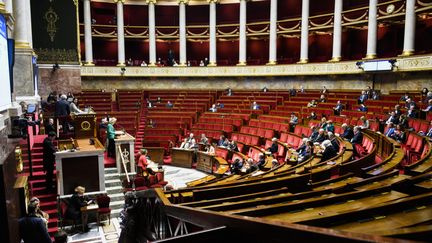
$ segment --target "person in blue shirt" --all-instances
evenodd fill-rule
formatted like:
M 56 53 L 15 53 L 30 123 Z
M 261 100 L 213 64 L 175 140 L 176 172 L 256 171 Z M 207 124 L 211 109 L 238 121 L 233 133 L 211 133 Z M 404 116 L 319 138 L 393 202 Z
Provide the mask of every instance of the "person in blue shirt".
M 363 104 L 362 103 L 358 109 L 359 111 L 363 112 L 367 112 L 368 110 L 368 108 Z
M 389 137 L 393 137 L 393 135 L 395 131 L 395 129 L 393 123 L 388 123 L 387 128 L 388 128 L 386 134 L 385 132 L 385 136 Z
M 258 105 L 256 101 L 254 101 L 251 107 L 253 110 L 260 110 L 260 106 Z

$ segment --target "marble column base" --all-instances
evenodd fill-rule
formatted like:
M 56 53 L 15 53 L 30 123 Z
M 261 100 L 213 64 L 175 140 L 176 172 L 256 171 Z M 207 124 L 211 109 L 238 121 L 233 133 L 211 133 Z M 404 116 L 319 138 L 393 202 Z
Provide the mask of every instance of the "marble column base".
M 35 96 L 35 87 L 33 73 L 33 65 L 32 61 L 33 55 L 33 50 L 25 48 L 15 48 L 15 62 L 13 70 L 13 82 L 14 94 L 16 97 L 21 96 Z
M 47 97 L 50 92 L 55 91 L 58 93 L 65 93 L 69 92 L 76 93 L 81 92 L 81 69 L 80 65 L 60 65 L 60 69 L 53 69 L 53 64 L 40 64 L 39 67 L 39 74 L 38 93 L 43 99 Z

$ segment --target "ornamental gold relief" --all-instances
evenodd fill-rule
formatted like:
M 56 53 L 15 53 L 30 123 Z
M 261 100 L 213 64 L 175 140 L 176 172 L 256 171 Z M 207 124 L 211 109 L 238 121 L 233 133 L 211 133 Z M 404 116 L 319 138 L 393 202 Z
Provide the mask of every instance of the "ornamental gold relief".
M 51 42 L 54 42 L 55 37 L 57 30 L 56 24 L 59 19 L 58 15 L 57 14 L 51 6 L 45 14 L 44 17 L 47 23 L 46 29 L 49 36 Z

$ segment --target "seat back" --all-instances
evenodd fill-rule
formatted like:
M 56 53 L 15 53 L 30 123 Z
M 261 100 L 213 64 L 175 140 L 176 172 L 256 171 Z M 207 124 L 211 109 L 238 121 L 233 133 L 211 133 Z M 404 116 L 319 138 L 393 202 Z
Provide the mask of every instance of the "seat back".
M 109 208 L 110 201 L 110 197 L 107 195 L 100 195 L 102 196 L 98 196 L 96 200 L 99 208 Z

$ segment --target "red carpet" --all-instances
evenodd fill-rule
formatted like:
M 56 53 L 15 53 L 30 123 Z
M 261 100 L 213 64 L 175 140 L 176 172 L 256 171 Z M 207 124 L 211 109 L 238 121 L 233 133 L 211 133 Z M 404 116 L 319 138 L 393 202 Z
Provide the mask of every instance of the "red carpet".
M 104 152 L 104 166 L 105 168 L 109 168 L 116 167 L 116 162 L 114 158 L 111 158 L 107 156 L 107 152 Z

